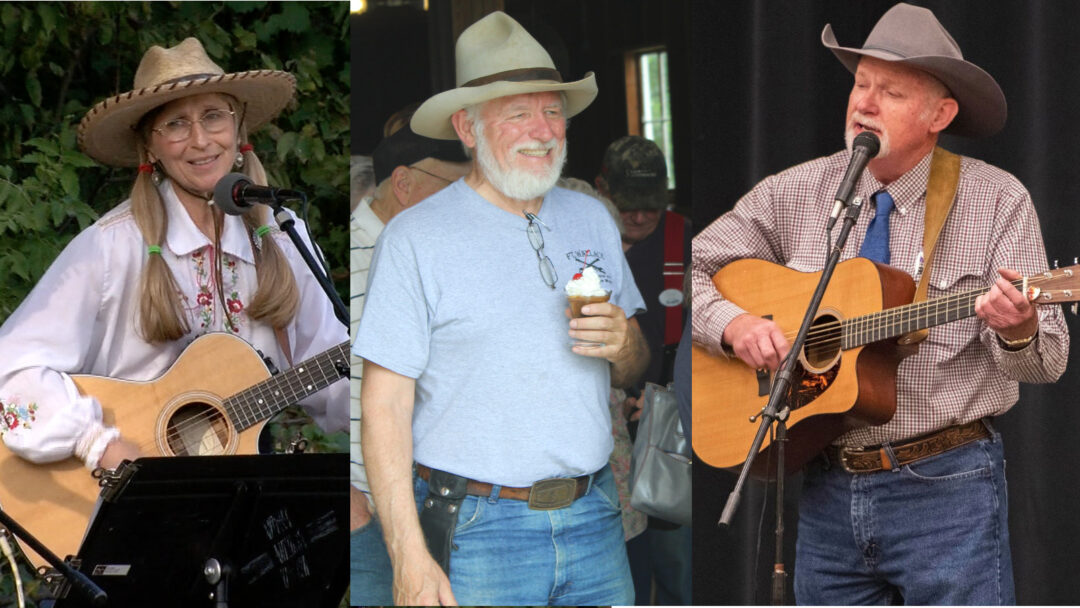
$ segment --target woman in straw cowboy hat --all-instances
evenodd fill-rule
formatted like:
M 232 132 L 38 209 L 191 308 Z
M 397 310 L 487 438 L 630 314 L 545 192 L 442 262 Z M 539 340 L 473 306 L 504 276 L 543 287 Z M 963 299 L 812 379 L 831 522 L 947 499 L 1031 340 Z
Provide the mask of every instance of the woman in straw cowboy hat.
M 134 380 L 152 380 L 167 371 L 196 336 L 219 331 L 244 339 L 283 369 L 348 340 L 346 331 L 292 244 L 273 227 L 270 209 L 258 204 L 242 217 L 226 215 L 210 200 L 215 184 L 229 172 L 242 171 L 256 184 L 266 184 L 266 175 L 248 140 L 248 133 L 274 118 L 292 98 L 296 78 L 284 71 L 262 70 L 227 73 L 209 58 L 199 41 L 190 37 L 172 48 L 152 47 L 144 55 L 134 76 L 134 90 L 103 100 L 88 111 L 78 130 L 79 144 L 88 155 L 105 165 L 138 168 L 130 197 L 72 240 L 19 308 L 0 329 L 0 346 L 7 355 L 0 365 L 0 398 L 6 411 L 17 412 L 0 430 L 8 447 L 27 459 L 43 463 L 75 456 L 91 467 L 115 467 L 121 460 L 147 453 L 153 441 L 122 435 L 125 419 L 103 420 L 102 407 L 94 396 L 81 394 L 70 374 L 78 373 Z M 345 383 L 338 383 L 312 397 L 309 409 L 320 425 L 331 431 L 346 427 Z M 217 367 L 238 364 L 222 360 Z

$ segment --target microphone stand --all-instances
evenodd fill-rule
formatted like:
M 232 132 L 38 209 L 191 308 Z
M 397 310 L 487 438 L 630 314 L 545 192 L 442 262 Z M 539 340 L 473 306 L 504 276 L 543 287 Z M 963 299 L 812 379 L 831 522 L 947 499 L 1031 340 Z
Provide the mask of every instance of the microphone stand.
M 331 302 L 336 316 L 347 328 L 349 324 L 349 315 L 348 310 L 337 293 L 330 280 L 323 271 L 322 265 L 318 263 L 295 229 L 295 218 L 282 206 L 282 200 L 287 200 L 287 197 L 275 196 L 272 203 L 268 203 L 274 211 L 274 216 L 281 230 L 288 235 L 296 247 L 298 251 Z M 295 200 L 302 200 L 306 205 L 306 196 L 301 192 L 281 191 L 296 196 Z
M 783 604 L 784 582 L 786 578 L 782 561 L 783 524 L 782 519 L 784 460 L 784 444 L 787 440 L 785 423 L 790 413 L 790 408 L 786 403 L 793 381 L 795 364 L 805 343 L 806 337 L 819 308 L 821 301 L 835 269 L 851 229 L 856 223 L 862 207 L 862 199 L 857 197 L 848 207 L 836 244 L 831 248 L 816 289 L 812 296 L 801 325 L 790 351 L 775 376 L 767 405 L 750 420 L 761 418 L 760 424 L 736 483 L 724 506 L 718 526 L 729 526 L 740 501 L 742 490 L 754 461 L 769 429 L 774 422 L 778 425 L 777 442 L 777 502 L 776 557 L 772 590 L 773 594 L 773 604 Z
M 23 541 L 32 549 L 47 561 L 64 576 L 67 581 L 94 606 L 103 606 L 107 604 L 108 597 L 105 592 L 85 575 L 71 567 L 68 563 L 61 560 L 25 529 L 0 508 L 0 534 L 4 528 Z

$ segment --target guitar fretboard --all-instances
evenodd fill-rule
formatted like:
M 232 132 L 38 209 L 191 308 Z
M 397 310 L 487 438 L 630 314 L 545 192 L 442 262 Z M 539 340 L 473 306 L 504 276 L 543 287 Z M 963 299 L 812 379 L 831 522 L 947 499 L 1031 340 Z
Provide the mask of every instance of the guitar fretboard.
M 290 405 L 324 388 L 345 377 L 348 372 L 348 343 L 347 341 L 304 361 L 295 366 L 226 399 L 223 404 L 228 416 L 237 429 L 241 431 L 275 414 Z
M 909 304 L 842 321 L 841 349 L 848 349 L 896 337 L 912 332 L 966 318 L 975 314 L 975 299 L 986 292 L 986 288 L 943 297 L 933 300 Z M 1017 279 L 1011 283 L 1018 289 L 1023 289 L 1024 279 Z

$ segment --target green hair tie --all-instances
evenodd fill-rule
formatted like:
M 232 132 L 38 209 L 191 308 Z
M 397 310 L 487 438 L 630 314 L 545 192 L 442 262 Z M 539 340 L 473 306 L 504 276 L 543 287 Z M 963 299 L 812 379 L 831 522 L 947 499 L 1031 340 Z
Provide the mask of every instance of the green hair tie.
M 271 231 L 271 227 L 268 225 L 263 225 L 258 227 L 255 231 L 256 236 L 260 238 L 264 237 Z
M 156 254 L 161 255 L 161 247 L 157 245 L 151 245 L 147 247 L 148 255 Z

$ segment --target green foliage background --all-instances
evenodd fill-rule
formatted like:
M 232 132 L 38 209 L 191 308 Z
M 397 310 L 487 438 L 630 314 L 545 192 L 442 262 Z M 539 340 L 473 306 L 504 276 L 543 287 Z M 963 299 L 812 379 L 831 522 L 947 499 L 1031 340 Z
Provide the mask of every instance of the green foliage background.
M 251 2 L 25 3 L 0 5 L 0 286 L 0 322 L 8 317 L 70 238 L 127 196 L 135 170 L 109 168 L 96 164 L 76 148 L 77 125 L 87 110 L 101 99 L 130 90 L 140 57 L 152 45 L 173 46 L 188 36 L 198 37 L 213 60 L 227 71 L 270 68 L 288 70 L 297 77 L 298 89 L 294 102 L 270 125 L 251 135 L 257 153 L 266 166 L 272 185 L 304 191 L 312 202 L 309 216 L 312 232 L 328 259 L 342 294 L 347 294 L 347 251 L 349 104 L 348 4 L 344 3 Z
M 271 185 L 304 191 L 311 202 L 308 217 L 310 229 L 330 265 L 339 294 L 347 301 L 350 67 L 347 2 L 24 2 L 0 3 L 0 287 L 0 323 L 12 313 L 71 237 L 128 196 L 135 170 L 104 167 L 84 156 L 76 146 L 77 124 L 91 106 L 105 98 L 130 90 L 139 59 L 151 45 L 172 46 L 191 35 L 200 39 L 212 59 L 227 71 L 280 68 L 296 75 L 298 88 L 294 102 L 270 125 L 251 135 L 255 150 L 266 167 Z M 348 437 L 323 435 L 293 410 L 273 431 L 276 444 L 299 432 L 317 449 L 343 451 Z M 14 584 L 5 560 L 0 560 L 0 607 L 14 602 Z

